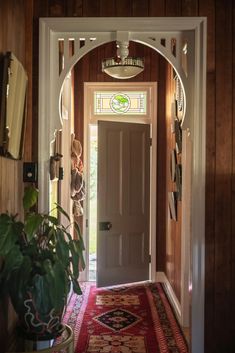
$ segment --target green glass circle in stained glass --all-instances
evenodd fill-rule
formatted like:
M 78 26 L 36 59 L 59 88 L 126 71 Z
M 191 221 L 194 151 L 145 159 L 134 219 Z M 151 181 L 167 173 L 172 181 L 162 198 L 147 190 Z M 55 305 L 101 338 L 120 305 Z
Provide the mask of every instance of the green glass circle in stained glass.
M 113 111 L 118 114 L 122 114 L 127 112 L 129 110 L 130 106 L 130 99 L 127 95 L 122 93 L 118 93 L 118 94 L 113 95 L 110 100 L 110 106 Z

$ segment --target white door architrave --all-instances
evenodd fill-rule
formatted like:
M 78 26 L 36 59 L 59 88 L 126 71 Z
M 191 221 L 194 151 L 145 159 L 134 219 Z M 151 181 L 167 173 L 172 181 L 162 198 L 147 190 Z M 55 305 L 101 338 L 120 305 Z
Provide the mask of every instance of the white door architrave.
M 170 62 L 181 80 L 186 106 L 183 123 L 183 129 L 189 129 L 192 142 L 192 188 L 191 203 L 192 217 L 191 221 L 192 239 L 191 249 L 192 253 L 192 304 L 191 321 L 192 353 L 204 353 L 204 299 L 205 255 L 205 157 L 206 91 L 206 18 L 198 17 L 154 18 L 150 17 L 146 18 L 75 18 L 40 18 L 39 79 L 39 154 L 38 158 L 39 170 L 39 187 L 40 191 L 39 206 L 40 211 L 49 211 L 49 162 L 51 150 L 51 143 L 54 138 L 55 131 L 61 128 L 62 123 L 60 113 L 60 100 L 62 88 L 65 78 L 77 61 L 91 50 L 100 45 L 115 40 L 130 40 L 142 43 L 156 50 Z M 62 39 L 64 43 L 64 68 L 59 73 L 59 47 L 58 43 Z M 74 42 L 74 53 L 70 56 L 70 42 Z
M 88 143 L 89 139 L 89 124 L 97 125 L 99 120 L 139 123 L 149 124 L 151 127 L 152 146 L 151 151 L 151 162 L 150 195 L 150 250 L 151 259 L 149 280 L 156 281 L 156 239 L 155 235 L 156 229 L 156 208 L 157 192 L 156 188 L 157 162 L 157 82 L 131 82 L 127 83 L 117 82 L 93 82 L 84 82 L 84 148 L 84 172 L 86 177 L 87 193 L 87 199 L 89 199 L 89 179 L 88 181 L 89 149 Z M 98 115 L 94 114 L 94 92 L 100 90 L 111 91 L 115 90 L 122 91 L 147 91 L 147 115 L 132 116 L 114 114 L 116 115 Z M 84 211 L 85 216 L 84 223 L 86 223 L 86 219 L 89 218 L 89 206 L 85 199 L 84 202 Z M 89 229 L 86 228 L 85 245 L 87 250 L 89 247 Z M 81 274 L 81 278 L 86 281 L 89 277 L 88 273 L 89 269 L 86 267 L 85 271 Z M 86 253 L 86 263 L 89 263 L 89 257 Z

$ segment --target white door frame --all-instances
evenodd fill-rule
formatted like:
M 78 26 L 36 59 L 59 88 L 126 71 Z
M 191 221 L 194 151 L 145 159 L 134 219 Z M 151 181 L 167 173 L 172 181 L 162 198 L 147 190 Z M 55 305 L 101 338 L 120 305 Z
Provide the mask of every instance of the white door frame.
M 191 227 L 192 231 L 192 299 L 191 322 L 192 353 L 204 353 L 204 293 L 205 265 L 205 168 L 206 96 L 206 17 L 177 17 L 169 18 L 165 17 L 159 18 L 155 17 L 123 18 L 113 17 L 79 18 L 40 18 L 39 59 L 39 154 L 38 158 L 39 170 L 39 211 L 45 211 L 49 210 L 49 162 L 51 150 L 51 143 L 54 138 L 55 130 L 60 129 L 62 124 L 60 113 L 60 102 L 61 92 L 64 80 L 71 69 L 79 59 L 91 50 L 100 45 L 115 40 L 130 40 L 142 43 L 156 50 L 170 62 L 176 71 L 182 83 L 186 104 L 186 109 L 183 124 L 183 129 L 190 129 L 192 141 L 192 195 L 191 199 L 192 221 Z M 59 72 L 58 40 L 64 40 L 64 68 Z M 74 43 L 74 53 L 70 57 L 70 45 L 71 39 Z M 187 60 L 187 71 L 183 64 Z M 172 43 L 176 43 L 173 49 Z
M 97 124 L 99 120 L 104 120 L 120 122 L 128 122 L 149 124 L 151 128 L 152 145 L 150 159 L 150 164 L 151 168 L 150 173 L 150 228 L 149 230 L 150 236 L 151 260 L 149 280 L 156 281 L 156 237 L 154 236 L 156 232 L 156 209 L 157 193 L 156 186 L 157 164 L 157 82 L 131 82 L 127 83 L 109 82 L 90 82 L 88 83 L 84 83 L 84 173 L 89 190 L 88 173 L 89 153 L 89 144 L 87 143 L 89 140 L 89 124 Z M 118 90 L 123 89 L 127 91 L 142 91 L 147 90 L 149 103 L 150 107 L 147 116 L 140 116 L 136 117 L 130 116 L 124 116 L 126 117 L 116 115 L 112 116 L 104 116 L 94 115 L 92 108 L 93 108 L 93 92 L 98 89 L 102 89 L 103 87 L 107 89 Z M 86 220 L 89 215 L 89 206 L 85 199 L 84 207 L 85 213 L 83 223 L 83 229 L 86 229 L 85 243 L 85 247 L 89 249 L 89 230 L 85 228 L 87 224 Z M 81 278 L 88 281 L 88 274 L 89 268 L 86 268 Z M 86 251 L 86 264 L 88 264 L 89 260 Z M 89 191 L 88 189 L 87 200 L 89 200 Z

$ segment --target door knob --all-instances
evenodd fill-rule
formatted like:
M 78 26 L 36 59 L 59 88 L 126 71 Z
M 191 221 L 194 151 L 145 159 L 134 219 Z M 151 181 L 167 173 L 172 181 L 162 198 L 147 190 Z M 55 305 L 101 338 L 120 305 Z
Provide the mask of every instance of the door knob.
M 99 230 L 101 231 L 110 230 L 112 227 L 112 223 L 110 222 L 99 222 Z

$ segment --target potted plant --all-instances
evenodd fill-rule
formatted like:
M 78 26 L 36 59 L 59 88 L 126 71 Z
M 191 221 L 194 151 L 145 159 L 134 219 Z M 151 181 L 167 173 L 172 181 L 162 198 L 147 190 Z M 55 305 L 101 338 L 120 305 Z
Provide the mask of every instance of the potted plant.
M 79 268 L 85 268 L 83 256 L 84 246 L 79 227 L 75 222 L 74 227 L 77 234 L 77 239 L 73 239 L 69 231 L 72 224 L 68 215 L 60 205 L 56 204 L 55 208 L 67 218 L 69 225 L 65 227 L 60 222 L 58 217 L 53 217 L 52 215 L 39 213 L 32 210 L 37 201 L 38 195 L 38 190 L 32 186 L 26 189 L 23 200 L 23 204 L 25 212 L 24 222 L 18 220 L 17 215 L 13 215 L 6 213 L 0 214 L 0 256 L 3 260 L 0 273 L 0 287 L 9 294 L 14 308 L 19 317 L 20 327 L 24 334 L 29 339 L 50 339 L 57 336 L 61 330 L 61 319 L 69 290 L 72 282 L 74 292 L 81 295 L 81 290 L 78 282 Z

